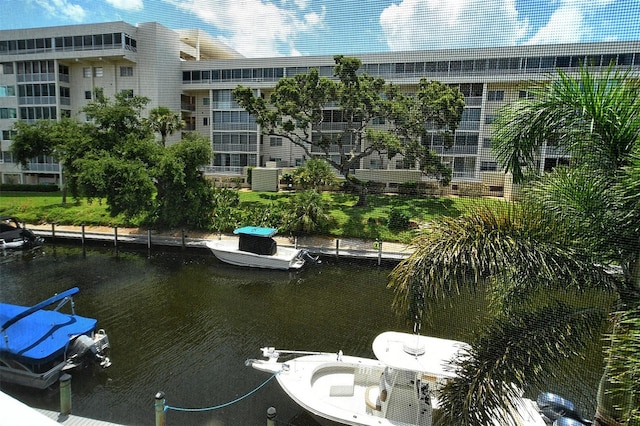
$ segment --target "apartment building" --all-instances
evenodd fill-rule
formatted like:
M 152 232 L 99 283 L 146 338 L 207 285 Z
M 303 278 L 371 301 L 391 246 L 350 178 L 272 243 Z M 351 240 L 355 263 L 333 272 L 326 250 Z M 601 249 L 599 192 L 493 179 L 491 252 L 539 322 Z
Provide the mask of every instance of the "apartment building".
M 34 159 L 28 170 L 20 170 L 12 160 L 9 150 L 13 121 L 76 115 L 90 99 L 93 88 L 102 86 L 107 97 L 123 90 L 150 98 L 149 109 L 161 104 L 181 113 L 187 125 L 185 131 L 197 131 L 211 139 L 214 157 L 204 173 L 211 176 L 241 177 L 248 167 L 297 167 L 306 161 L 305 151 L 283 139 L 262 134 L 254 119 L 234 102 L 230 91 L 240 84 L 267 96 L 280 78 L 307 72 L 315 66 L 323 76 L 332 77 L 333 56 L 245 58 L 198 30 L 171 30 L 156 23 L 130 25 L 123 22 L 20 30 L 0 31 L 0 125 L 2 148 L 0 171 L 2 182 L 59 182 L 59 168 L 50 158 Z M 453 168 L 453 189 L 462 184 L 481 184 L 491 193 L 501 195 L 508 182 L 491 153 L 491 124 L 501 106 L 525 96 L 532 82 L 548 79 L 559 68 L 569 72 L 577 71 L 580 64 L 603 69 L 612 63 L 619 67 L 640 69 L 640 41 L 378 53 L 357 55 L 363 63 L 363 71 L 392 83 L 408 93 L 413 92 L 422 77 L 458 87 L 464 96 L 466 104 L 453 146 L 446 149 L 441 138 L 434 132 L 425 143 Z M 384 182 L 390 191 L 405 181 L 421 180 L 420 173 L 410 169 L 400 156 L 390 159 L 375 155 L 364 159 L 354 173 L 361 178 Z M 545 146 L 540 151 L 537 165 L 542 172 L 568 160 L 565 153 L 553 146 Z M 325 125 L 340 128 L 340 118 L 333 107 L 325 111 Z M 174 135 L 174 143 L 181 135 Z

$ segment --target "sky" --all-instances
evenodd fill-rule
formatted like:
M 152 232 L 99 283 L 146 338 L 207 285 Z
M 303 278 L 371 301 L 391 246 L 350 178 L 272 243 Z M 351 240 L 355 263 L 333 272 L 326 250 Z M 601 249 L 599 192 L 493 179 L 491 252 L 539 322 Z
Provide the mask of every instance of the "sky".
M 640 40 L 640 0 L 0 0 L 0 30 L 119 21 L 131 23 L 158 22 L 171 29 L 200 28 L 246 57 L 304 56 L 477 47 L 493 47 L 602 41 Z

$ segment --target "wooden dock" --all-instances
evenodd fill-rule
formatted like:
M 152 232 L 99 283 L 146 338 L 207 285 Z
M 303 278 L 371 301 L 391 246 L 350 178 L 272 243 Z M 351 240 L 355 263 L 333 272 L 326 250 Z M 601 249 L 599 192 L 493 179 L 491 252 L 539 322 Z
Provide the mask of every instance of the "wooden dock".
M 53 426 L 62 424 L 68 426 L 120 426 L 116 424 L 74 415 L 62 415 L 57 412 L 46 410 L 33 408 L 0 391 L 0 411 L 2 414 L 0 421 L 0 426 Z

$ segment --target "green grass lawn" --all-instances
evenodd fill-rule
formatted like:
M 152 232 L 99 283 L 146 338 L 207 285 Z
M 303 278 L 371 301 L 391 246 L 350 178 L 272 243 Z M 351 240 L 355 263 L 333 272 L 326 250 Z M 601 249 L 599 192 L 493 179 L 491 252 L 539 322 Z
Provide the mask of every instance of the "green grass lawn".
M 331 205 L 330 211 L 334 224 L 329 232 L 332 237 L 353 237 L 408 242 L 415 236 L 415 230 L 393 232 L 387 228 L 388 215 L 392 208 L 406 211 L 414 224 L 422 224 L 438 216 L 448 216 L 455 217 L 482 204 L 499 208 L 504 202 L 498 200 L 479 198 L 439 197 L 422 197 L 398 195 L 368 195 L 368 207 L 356 207 L 357 195 L 327 192 L 322 195 Z M 98 200 L 88 203 L 85 198 L 76 203 L 71 197 L 63 205 L 61 193 L 2 192 L 0 196 L 0 215 L 16 216 L 23 222 L 37 224 L 54 222 L 61 225 L 99 225 L 125 227 L 140 225 L 136 223 L 128 223 L 120 216 L 114 217 L 110 216 L 105 203 Z M 239 193 L 241 207 L 246 205 L 281 203 L 294 194 L 287 192 L 264 192 L 242 191 Z

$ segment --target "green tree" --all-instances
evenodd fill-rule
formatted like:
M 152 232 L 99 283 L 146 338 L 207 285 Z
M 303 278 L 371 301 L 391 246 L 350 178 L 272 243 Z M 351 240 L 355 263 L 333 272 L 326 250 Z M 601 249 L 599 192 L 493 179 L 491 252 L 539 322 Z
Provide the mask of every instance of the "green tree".
M 239 196 L 237 191 L 226 188 L 213 188 L 213 229 L 219 232 L 226 231 L 232 231 L 236 222 L 235 212 L 237 207 L 239 204 Z
M 14 123 L 15 136 L 10 148 L 14 156 L 23 168 L 28 168 L 29 161 L 39 156 L 52 156 L 61 164 L 62 178 L 61 186 L 62 192 L 62 202 L 66 204 L 67 188 L 71 188 L 71 195 L 77 196 L 77 186 L 74 178 L 77 171 L 73 165 L 74 151 L 85 152 L 90 143 L 87 130 L 87 125 L 71 118 L 64 118 L 60 121 L 44 120 L 39 120 L 33 123 L 21 121 Z
M 213 223 L 214 194 L 212 184 L 202 175 L 201 168 L 209 163 L 212 153 L 211 146 L 208 139 L 196 133 L 190 132 L 181 141 L 166 148 L 156 167 L 155 179 L 157 191 L 155 224 L 164 227 L 189 227 L 205 229 Z
M 443 218 L 434 222 L 428 231 L 415 241 L 416 252 L 392 271 L 390 285 L 396 293 L 395 308 L 419 322 L 426 317 L 431 299 L 441 299 L 457 293 L 463 288 L 487 292 L 491 301 L 492 320 L 472 339 L 470 356 L 457 361 L 461 374 L 444 388 L 441 403 L 445 425 L 487 425 L 492 412 L 507 410 L 516 389 L 540 389 L 545 387 L 545 378 L 563 358 L 578 353 L 585 344 L 601 335 L 601 325 L 609 309 L 620 309 L 626 317 L 638 318 L 638 259 L 640 236 L 637 178 L 640 174 L 640 163 L 637 159 L 640 118 L 637 81 L 626 73 L 610 70 L 600 75 L 583 68 L 576 78 L 559 71 L 557 78 L 532 90 L 532 97 L 507 106 L 496 121 L 494 138 L 497 156 L 518 182 L 529 178 L 521 203 L 504 210 L 479 209 L 456 219 Z M 629 344 L 629 327 L 619 327 L 614 319 L 610 354 L 632 352 L 625 365 L 613 364 L 606 367 L 600 384 L 595 422 L 600 425 L 635 424 L 633 410 L 640 405 L 638 387 L 625 372 L 637 370 L 640 358 L 637 347 Z M 533 167 L 537 150 L 546 144 L 553 144 L 566 150 L 571 156 L 571 166 L 557 169 L 543 176 L 536 176 Z M 589 289 L 609 290 L 618 299 L 615 305 L 602 307 L 590 300 L 563 302 L 565 293 L 580 292 Z M 621 266 L 622 279 L 616 279 L 603 265 Z
M 155 201 L 154 168 L 163 153 L 154 141 L 152 133 L 141 117 L 142 110 L 148 102 L 147 98 L 118 93 L 113 100 L 105 96 L 101 88 L 94 91 L 94 100 L 87 104 L 82 110 L 92 125 L 86 128 L 89 143 L 83 139 L 81 144 L 67 147 L 67 160 L 73 169 L 70 178 L 73 182 L 73 188 L 91 200 L 105 198 L 112 216 L 123 214 L 127 219 L 146 215 L 153 210 Z
M 212 148 L 205 138 L 190 134 L 181 142 L 165 149 L 154 141 L 152 125 L 172 114 L 164 114 L 168 109 L 161 107 L 152 110 L 154 119 L 143 119 L 140 114 L 148 102 L 147 98 L 120 93 L 112 99 L 106 97 L 101 89 L 96 89 L 94 99 L 82 109 L 89 121 L 83 124 L 74 119 L 64 119 L 58 122 L 50 121 L 40 121 L 33 124 L 16 123 L 17 142 L 13 147 L 20 162 L 25 164 L 36 155 L 53 155 L 64 164 L 65 182 L 74 197 L 86 196 L 90 199 L 106 199 L 110 214 L 114 216 L 121 214 L 127 219 L 142 218 L 147 222 L 160 226 L 190 226 L 204 229 L 211 224 L 212 218 L 213 197 L 210 185 L 202 175 L 200 168 L 209 163 Z M 168 125 L 159 130 L 162 135 L 178 128 Z
M 302 166 L 295 169 L 293 173 L 293 182 L 305 189 L 314 189 L 318 190 L 322 187 L 329 186 L 336 184 L 337 179 L 335 174 L 327 162 L 318 158 L 312 158 L 305 162 Z
M 295 234 L 302 233 L 306 233 L 321 232 L 325 230 L 330 221 L 330 217 L 328 212 L 329 206 L 320 193 L 312 189 L 298 193 L 288 201 L 286 207 L 285 220 L 287 229 Z
M 460 92 L 440 83 L 421 81 L 414 96 L 407 96 L 383 80 L 358 71 L 362 62 L 356 58 L 335 56 L 334 79 L 320 76 L 318 69 L 312 68 L 309 73 L 281 79 L 267 99 L 257 96 L 251 88 L 239 86 L 233 91 L 236 101 L 256 118 L 264 133 L 281 137 L 303 149 L 309 159 L 323 153 L 323 159 L 360 190 L 360 204 L 366 204 L 366 187 L 351 177 L 352 170 L 359 168 L 362 160 L 374 153 L 385 154 L 390 157 L 400 153 L 412 159 L 426 161 L 419 167 L 423 168 L 433 155 L 422 146 L 421 139 L 427 125 L 445 134 L 452 135 L 460 121 L 464 104 L 463 96 Z M 381 122 L 387 123 L 382 127 L 372 125 Z M 427 170 L 434 171 L 430 165 Z
M 147 125 L 155 132 L 160 134 L 161 138 L 161 146 L 166 146 L 166 140 L 169 135 L 184 128 L 185 124 L 179 113 L 173 113 L 168 107 L 160 106 L 155 108 L 150 111 L 149 116 L 146 120 Z

